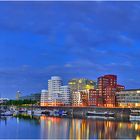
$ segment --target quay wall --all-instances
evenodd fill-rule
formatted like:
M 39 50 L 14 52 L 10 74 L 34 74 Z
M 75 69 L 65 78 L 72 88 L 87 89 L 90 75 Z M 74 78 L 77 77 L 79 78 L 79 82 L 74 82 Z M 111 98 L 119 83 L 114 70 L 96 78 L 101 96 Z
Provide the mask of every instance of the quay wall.
M 121 117 L 128 117 L 130 115 L 131 109 L 132 108 L 113 108 L 97 107 L 51 107 L 47 106 L 49 107 L 39 107 L 42 109 L 49 109 L 47 110 L 59 109 L 67 111 L 71 114 L 75 116 L 86 116 L 87 112 L 90 111 L 104 112 L 108 111 L 106 112 L 114 113 L 116 117 L 120 118 Z
M 131 114 L 131 109 L 136 109 L 140 110 L 140 108 L 121 108 L 117 107 L 113 108 L 100 107 L 90 106 L 79 107 L 65 106 L 49 106 L 45 107 L 39 106 L 26 106 L 25 108 L 29 109 L 33 109 L 34 111 L 34 109 L 49 110 L 55 110 L 53 109 L 59 110 L 57 109 L 67 111 L 69 115 L 74 116 L 82 117 L 86 117 L 87 112 L 90 111 L 103 112 L 107 112 L 114 113 L 116 118 L 129 118 L 130 112 Z M 19 107 L 17 108 L 21 108 L 23 107 Z

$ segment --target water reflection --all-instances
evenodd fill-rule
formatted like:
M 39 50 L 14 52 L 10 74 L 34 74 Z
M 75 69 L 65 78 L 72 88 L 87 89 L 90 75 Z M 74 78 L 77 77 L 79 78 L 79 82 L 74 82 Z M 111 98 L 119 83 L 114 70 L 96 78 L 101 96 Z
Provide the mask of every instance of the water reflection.
M 41 138 L 59 138 L 81 139 L 97 139 L 95 138 L 102 139 L 113 139 L 118 138 L 123 139 L 121 138 L 132 139 L 136 138 L 139 139 L 140 137 L 140 124 L 138 123 L 124 122 L 106 121 L 101 121 L 89 119 L 72 119 L 62 118 L 64 119 L 59 118 L 55 118 L 42 116 L 40 119 L 41 119 Z
M 26 114 L 22 114 L 14 117 L 6 117 L 0 118 L 0 138 L 15 138 L 20 139 L 29 138 L 31 139 L 36 138 L 41 139 L 39 138 L 46 139 L 117 139 L 135 139 L 140 140 L 140 123 L 136 122 L 131 122 L 109 121 L 105 120 L 85 119 L 74 119 L 66 118 L 52 117 L 40 116 L 42 117 L 35 116 L 31 116 Z M 6 131 L 9 130 L 11 131 Z
M 17 118 L 17 123 L 20 123 L 20 120 L 22 123 L 23 120 L 30 123 L 34 125 L 39 125 L 40 123 L 40 117 L 39 116 L 35 116 L 29 115 L 25 113 L 26 114 L 20 114 L 13 116 Z

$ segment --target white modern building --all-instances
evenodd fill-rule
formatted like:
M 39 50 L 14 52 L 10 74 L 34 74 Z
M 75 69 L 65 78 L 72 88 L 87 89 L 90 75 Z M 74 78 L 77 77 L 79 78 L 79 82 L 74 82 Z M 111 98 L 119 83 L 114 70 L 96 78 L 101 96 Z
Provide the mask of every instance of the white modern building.
M 62 103 L 60 95 L 60 89 L 62 85 L 62 81 L 61 77 L 57 76 L 52 76 L 51 79 L 48 80 L 48 94 L 52 96 L 52 104 L 53 106 L 58 105 L 60 105 Z
M 56 76 L 52 76 L 51 79 L 48 80 L 48 90 L 49 94 L 56 95 L 54 94 L 58 95 L 60 92 L 60 88 L 62 85 L 62 79 L 60 77 Z
M 70 90 L 69 86 L 61 86 L 60 89 L 60 95 L 62 102 L 65 106 L 67 106 L 71 104 L 71 97 Z
M 70 90 L 69 86 L 65 85 L 67 86 L 63 86 L 62 80 L 61 77 L 57 76 L 52 76 L 51 79 L 48 80 L 48 90 L 42 90 L 41 95 L 41 106 L 64 106 L 62 105 L 67 106 L 69 106 L 71 103 L 71 97 Z
M 118 105 L 118 106 L 123 107 L 140 107 L 140 89 L 127 89 L 129 90 L 124 90 L 120 92 L 118 92 L 116 93 L 116 97 Z
M 52 97 L 49 97 L 48 94 L 48 90 L 45 90 L 45 89 L 41 91 L 41 101 L 40 102 L 41 106 L 47 106 L 49 102 L 50 104 L 52 101 Z

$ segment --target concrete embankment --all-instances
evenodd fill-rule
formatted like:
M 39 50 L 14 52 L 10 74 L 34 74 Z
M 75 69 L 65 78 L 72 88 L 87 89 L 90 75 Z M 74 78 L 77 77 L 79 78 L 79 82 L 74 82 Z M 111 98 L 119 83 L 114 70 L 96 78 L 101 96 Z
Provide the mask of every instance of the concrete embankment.
M 131 111 L 131 109 L 135 109 L 133 108 L 113 108 L 97 107 L 90 106 L 86 107 L 75 107 L 59 106 L 61 107 L 51 106 L 45 107 L 35 106 L 29 107 L 28 105 L 27 110 L 30 109 L 28 110 L 33 109 L 33 110 L 35 109 L 50 110 L 55 110 L 53 109 L 59 110 L 63 110 L 68 112 L 68 116 L 69 115 L 73 117 L 78 117 L 85 118 L 87 116 L 87 112 L 89 111 L 104 112 L 108 112 L 113 113 L 115 114 L 115 118 L 118 119 L 126 119 L 124 118 L 128 119 Z M 140 111 L 140 108 L 139 109 Z
M 89 111 L 104 112 L 108 112 L 113 113 L 115 114 L 115 118 L 123 118 L 121 119 L 127 118 L 129 117 L 131 110 L 131 108 L 107 108 L 101 107 L 103 108 L 99 107 L 41 107 L 41 109 L 49 109 L 47 110 L 51 109 L 49 110 L 58 109 L 64 110 L 66 111 L 70 114 L 74 116 L 85 117 L 86 117 L 87 112 Z

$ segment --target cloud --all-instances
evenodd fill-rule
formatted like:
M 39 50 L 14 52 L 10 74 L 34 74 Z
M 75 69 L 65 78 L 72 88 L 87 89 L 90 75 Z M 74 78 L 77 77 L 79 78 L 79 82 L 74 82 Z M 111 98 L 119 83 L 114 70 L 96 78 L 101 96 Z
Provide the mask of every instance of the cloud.
M 93 2 L 11 2 L 1 2 L 0 9 L 0 50 L 1 48 L 0 57 L 0 88 L 3 92 L 11 97 L 15 95 L 16 90 L 20 89 L 25 93 L 27 93 L 40 90 L 47 87 L 47 80 L 53 75 L 61 75 L 66 83 L 70 78 L 77 77 L 86 77 L 92 79 L 96 79 L 98 76 L 110 73 L 119 75 L 120 82 L 125 84 L 129 87 L 139 87 L 139 82 L 132 81 L 127 79 L 138 79 L 140 74 L 139 70 L 140 61 L 139 63 L 140 47 L 139 49 L 140 30 L 139 26 L 140 22 L 139 13 L 140 15 L 140 6 L 139 2 L 97 2 L 91 1 Z

